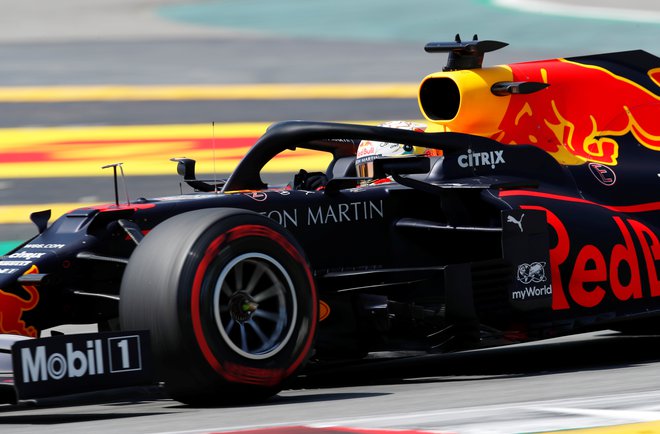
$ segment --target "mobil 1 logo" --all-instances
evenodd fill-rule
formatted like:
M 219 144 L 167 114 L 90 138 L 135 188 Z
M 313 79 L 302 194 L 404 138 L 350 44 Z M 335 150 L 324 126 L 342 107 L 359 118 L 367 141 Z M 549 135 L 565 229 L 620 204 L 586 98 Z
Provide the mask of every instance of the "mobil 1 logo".
M 153 383 L 153 372 L 148 331 L 143 331 L 66 335 L 37 339 L 20 341 L 12 346 L 12 356 L 15 384 L 19 399 L 41 398 L 60 395 L 81 393 L 99 390 L 149 384 Z

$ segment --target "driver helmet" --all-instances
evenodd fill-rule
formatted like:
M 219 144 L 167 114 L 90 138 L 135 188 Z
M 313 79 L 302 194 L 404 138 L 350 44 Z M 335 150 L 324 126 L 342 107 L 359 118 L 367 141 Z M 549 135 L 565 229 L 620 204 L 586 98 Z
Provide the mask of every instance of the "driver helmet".
M 395 157 L 415 155 L 436 155 L 435 150 L 404 144 L 382 142 L 367 140 L 362 140 L 358 146 L 356 158 L 356 170 L 359 177 L 372 178 L 374 174 L 373 169 L 373 162 L 376 158 L 383 157 Z M 423 124 L 405 121 L 389 121 L 378 125 L 382 127 L 394 128 L 420 132 L 424 132 L 428 126 Z

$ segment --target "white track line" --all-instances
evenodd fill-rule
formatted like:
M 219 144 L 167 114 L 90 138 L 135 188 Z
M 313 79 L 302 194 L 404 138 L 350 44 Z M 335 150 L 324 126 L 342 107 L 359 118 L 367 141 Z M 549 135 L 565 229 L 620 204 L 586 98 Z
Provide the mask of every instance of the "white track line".
M 547 400 L 486 405 L 458 408 L 448 408 L 411 413 L 373 414 L 361 417 L 339 418 L 328 417 L 323 419 L 302 417 L 273 423 L 219 426 L 181 431 L 154 432 L 154 434 L 196 434 L 231 431 L 251 430 L 292 426 L 303 426 L 315 428 L 348 427 L 394 429 L 402 426 L 417 427 L 423 431 L 434 432 L 454 431 L 450 425 L 455 423 L 458 419 L 478 421 L 493 425 L 492 433 L 529 431 L 541 425 L 537 419 L 521 421 L 513 417 L 506 420 L 495 420 L 502 415 L 514 415 L 518 412 L 532 411 L 545 413 L 566 414 L 586 416 L 591 418 L 578 421 L 578 425 L 571 425 L 560 419 L 546 420 L 548 429 L 543 431 L 573 428 L 571 429 L 606 425 L 614 419 L 617 423 L 633 423 L 660 420 L 660 411 L 652 411 L 656 408 L 646 410 L 640 409 L 638 403 L 660 402 L 660 391 L 601 395 Z M 483 426 L 472 429 L 459 429 L 458 432 L 483 432 Z M 434 425 L 449 426 L 439 431 L 435 428 L 426 428 Z M 495 427 L 496 422 L 500 427 Z
M 643 23 L 660 23 L 660 12 L 647 10 L 580 5 L 557 3 L 551 1 L 541 0 L 493 0 L 492 3 L 497 6 L 532 13 L 582 18 L 636 22 Z

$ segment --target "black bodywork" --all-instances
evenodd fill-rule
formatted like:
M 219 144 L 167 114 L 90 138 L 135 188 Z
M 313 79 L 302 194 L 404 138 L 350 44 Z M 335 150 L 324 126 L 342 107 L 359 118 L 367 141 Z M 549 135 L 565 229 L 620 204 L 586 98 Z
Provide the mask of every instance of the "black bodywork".
M 300 250 L 317 291 L 319 307 L 311 310 L 317 324 L 313 349 L 303 349 L 295 363 L 310 356 L 317 360 L 360 357 L 378 350 L 417 350 L 441 352 L 524 341 L 604 328 L 625 329 L 642 324 L 649 330 L 660 314 L 660 236 L 659 153 L 639 144 L 632 132 L 618 138 L 620 164 L 615 168 L 601 164 L 561 164 L 545 150 L 533 145 L 507 145 L 479 135 L 453 132 L 425 133 L 373 126 L 293 121 L 274 124 L 252 148 L 227 180 L 214 185 L 194 179 L 194 162 L 180 161 L 180 172 L 196 192 L 175 196 L 73 210 L 47 226 L 48 212 L 32 215 L 41 233 L 0 259 L 0 288 L 15 301 L 3 306 L 2 332 L 35 336 L 39 330 L 66 323 L 97 323 L 102 331 L 117 329 L 121 323 L 120 310 L 123 272 L 131 262 L 133 251 L 168 219 L 198 210 L 247 210 L 269 218 Z M 333 159 L 326 171 L 327 182 L 321 190 L 268 185 L 260 178 L 263 166 L 282 151 L 306 148 L 330 153 Z M 357 147 L 363 139 L 441 150 L 442 156 L 376 159 L 376 179 L 357 179 L 354 164 Z M 542 92 L 545 86 L 503 83 L 491 92 Z M 151 294 L 158 299 L 160 287 L 152 287 L 131 300 L 148 305 Z M 180 389 L 183 400 L 191 401 L 189 390 Z M 258 309 L 244 299 L 245 312 Z
M 658 212 L 656 203 L 614 206 L 583 198 L 576 182 L 587 168 L 561 166 L 548 154 L 532 146 L 506 146 L 488 139 L 459 133 L 420 133 L 376 127 L 309 122 L 290 122 L 274 125 L 248 154 L 220 191 L 156 199 L 139 199 L 132 203 L 76 210 L 64 215 L 39 235 L 3 258 L 4 264 L 19 263 L 16 273 L 2 275 L 1 287 L 22 297 L 21 284 L 39 287 L 39 306 L 24 313 L 23 322 L 39 330 L 64 323 L 97 323 L 109 328 L 116 317 L 122 271 L 140 237 L 171 216 L 200 208 L 232 207 L 255 211 L 273 219 L 296 238 L 306 253 L 323 301 L 329 304 L 330 314 L 321 323 L 317 340 L 319 352 L 340 356 L 343 346 L 361 352 L 388 348 L 442 349 L 459 335 L 475 344 L 493 338 L 516 341 L 557 335 L 656 313 L 658 308 L 652 303 L 657 287 Z M 328 173 L 331 179 L 323 191 L 307 191 L 282 188 L 268 189 L 259 176 L 262 166 L 279 152 L 298 146 L 330 151 L 335 156 Z M 405 143 L 444 150 L 444 157 L 417 157 L 384 162 L 383 176 L 393 175 L 393 182 L 361 186 L 351 171 L 356 144 L 363 139 Z M 462 168 L 456 160 L 467 153 L 500 155 L 501 164 Z M 587 246 L 590 250 L 581 273 L 607 273 L 605 279 L 576 276 L 575 259 Z M 632 273 L 642 287 L 627 290 L 633 295 L 621 300 L 610 281 L 614 271 L 622 288 L 630 285 Z M 428 173 L 405 174 L 413 160 L 423 160 Z M 536 265 L 538 275 L 526 275 L 520 264 Z M 602 256 L 606 269 L 587 261 Z M 39 273 L 20 275 L 34 264 Z M 632 167 L 628 176 L 639 176 Z M 562 261 L 552 264 L 553 254 Z

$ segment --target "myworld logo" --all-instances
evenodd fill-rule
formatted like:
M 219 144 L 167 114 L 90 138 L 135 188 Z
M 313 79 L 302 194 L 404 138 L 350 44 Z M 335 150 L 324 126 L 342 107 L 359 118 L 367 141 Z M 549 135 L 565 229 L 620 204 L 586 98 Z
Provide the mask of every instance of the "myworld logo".
M 512 300 L 526 300 L 539 298 L 541 297 L 552 296 L 552 285 L 547 284 L 541 287 L 536 286 L 532 286 L 526 287 L 524 289 L 512 292 Z

